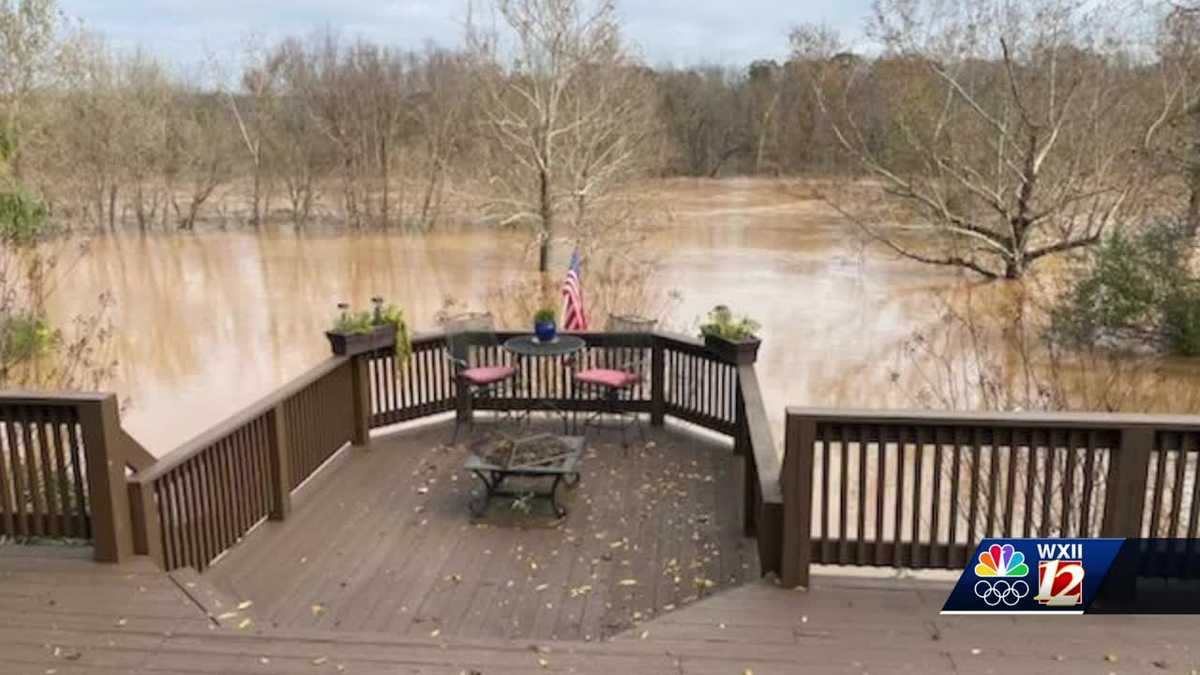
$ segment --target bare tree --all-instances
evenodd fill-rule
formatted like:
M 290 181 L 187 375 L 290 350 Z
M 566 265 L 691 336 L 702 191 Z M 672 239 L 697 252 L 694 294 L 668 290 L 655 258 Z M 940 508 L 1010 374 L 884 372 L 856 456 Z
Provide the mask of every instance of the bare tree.
M 263 224 L 265 214 L 270 212 L 270 184 L 273 174 L 271 165 L 274 149 L 270 147 L 270 129 L 275 123 L 278 101 L 277 88 L 282 61 L 279 55 L 270 52 L 253 38 L 248 38 L 246 61 L 241 77 L 241 89 L 240 96 L 228 91 L 223 91 L 250 164 L 252 183 L 250 197 L 250 224 L 256 226 Z
M 443 204 L 446 197 L 448 175 L 454 161 L 466 152 L 466 134 L 471 112 L 473 77 L 470 60 L 464 55 L 431 48 L 422 55 L 413 55 L 410 69 L 414 102 L 411 109 L 421 141 L 421 151 L 418 161 L 423 162 L 420 172 L 424 183 L 413 218 L 413 228 L 419 231 L 428 231 L 435 228 L 443 214 Z
M 885 49 L 881 58 L 868 62 L 834 58 L 840 51 L 827 32 L 801 28 L 791 36 L 796 58 L 824 63 L 811 85 L 840 145 L 885 191 L 883 219 L 916 226 L 917 233 L 877 225 L 881 213 L 865 214 L 853 204 L 833 202 L 875 239 L 902 256 L 925 263 L 963 268 L 987 278 L 1021 278 L 1037 260 L 1096 244 L 1106 229 L 1136 213 L 1143 176 L 1131 159 L 1145 125 L 1119 37 L 1114 30 L 1125 16 L 1120 6 L 1032 0 L 1018 2 L 931 0 L 877 0 L 871 31 Z M 872 79 L 881 96 L 886 116 L 882 137 L 867 134 L 868 122 L 855 114 L 850 103 Z M 835 74 L 841 76 L 841 86 L 827 87 Z M 886 66 L 905 75 L 899 79 L 884 71 Z
M 489 194 L 486 201 L 493 218 L 502 225 L 525 225 L 534 229 L 539 273 L 548 271 L 554 240 L 566 234 L 578 237 L 581 229 L 599 225 L 593 209 L 645 169 L 655 116 L 647 78 L 622 44 L 612 0 L 498 0 L 496 7 L 506 31 L 483 31 L 476 22 L 468 27 L 468 41 L 479 62 L 481 130 L 490 158 L 486 165 Z M 565 233 L 559 228 L 566 223 L 575 231 Z
M 1157 43 L 1159 80 L 1160 85 L 1154 93 L 1161 104 L 1161 112 L 1146 134 L 1146 148 L 1151 159 L 1168 178 L 1167 194 L 1184 194 L 1183 218 L 1193 238 L 1200 232 L 1200 5 L 1177 5 L 1171 7 L 1160 23 Z

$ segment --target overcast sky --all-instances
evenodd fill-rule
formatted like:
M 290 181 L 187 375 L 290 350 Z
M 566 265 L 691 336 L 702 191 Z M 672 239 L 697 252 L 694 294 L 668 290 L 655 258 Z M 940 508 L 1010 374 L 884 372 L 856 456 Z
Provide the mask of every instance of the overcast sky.
M 142 45 L 183 67 L 198 63 L 209 52 L 226 58 L 239 47 L 247 33 L 270 37 L 307 34 L 329 25 L 344 35 L 359 35 L 398 46 L 418 47 L 430 40 L 446 47 L 459 43 L 466 0 L 59 0 L 66 13 L 107 36 L 119 48 Z M 627 37 L 636 43 L 650 65 L 712 63 L 743 64 L 758 58 L 780 58 L 786 55 L 786 37 L 790 27 L 800 22 L 820 22 L 840 30 L 845 38 L 860 33 L 861 20 L 872 0 L 619 0 L 619 11 L 624 20 Z

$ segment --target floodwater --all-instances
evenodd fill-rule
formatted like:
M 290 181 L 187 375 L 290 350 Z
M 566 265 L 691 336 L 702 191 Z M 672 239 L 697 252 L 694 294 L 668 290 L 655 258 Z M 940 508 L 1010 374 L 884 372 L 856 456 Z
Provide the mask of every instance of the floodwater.
M 59 319 L 90 309 L 100 291 L 114 294 L 118 374 L 115 388 L 127 405 L 123 413 L 124 426 L 152 452 L 161 455 L 319 362 L 329 353 L 324 334 L 342 299 L 362 307 L 377 293 L 404 307 L 415 330 L 430 329 L 446 295 L 479 307 L 489 292 L 531 265 L 520 233 L 451 232 L 415 237 L 402 234 L 298 234 L 286 229 L 265 231 L 235 230 L 183 235 L 127 235 L 99 238 L 66 278 L 71 282 L 54 297 Z M 785 405 L 877 407 L 911 405 L 885 375 L 894 364 L 897 345 L 938 316 L 937 293 L 964 284 L 963 277 L 864 250 L 856 231 L 821 204 L 770 182 L 736 179 L 717 181 L 673 181 L 654 186 L 671 215 L 649 240 L 660 269 L 653 281 L 660 289 L 680 292 L 668 324 L 689 330 L 710 307 L 721 302 L 761 320 L 763 343 L 759 370 L 770 415 L 779 433 Z

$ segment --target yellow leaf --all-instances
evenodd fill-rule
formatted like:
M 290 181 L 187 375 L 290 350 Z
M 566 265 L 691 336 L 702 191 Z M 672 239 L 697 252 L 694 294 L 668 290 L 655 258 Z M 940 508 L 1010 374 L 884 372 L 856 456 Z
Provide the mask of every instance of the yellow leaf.
M 323 665 L 328 661 L 327 657 L 322 656 L 314 659 L 310 662 L 314 665 Z
M 251 626 L 253 622 L 248 618 L 244 618 L 238 625 L 238 629 L 244 630 Z
M 628 578 L 626 579 L 622 579 L 617 583 L 621 586 L 634 586 L 638 583 L 636 579 Z
M 242 601 L 237 607 L 238 611 L 243 611 L 249 608 L 253 605 L 253 601 Z

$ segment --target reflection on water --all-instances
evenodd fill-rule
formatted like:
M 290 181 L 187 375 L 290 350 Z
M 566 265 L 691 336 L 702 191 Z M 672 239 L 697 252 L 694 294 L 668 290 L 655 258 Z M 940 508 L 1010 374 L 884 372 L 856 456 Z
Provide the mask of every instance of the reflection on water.
M 97 240 L 56 299 L 59 318 L 87 309 L 101 290 L 113 291 L 120 367 L 115 389 L 132 403 L 124 417 L 126 427 L 155 454 L 162 454 L 323 359 L 329 351 L 323 335 L 341 299 L 363 306 L 377 293 L 405 307 L 416 330 L 430 328 L 445 295 L 480 304 L 489 291 L 530 266 L 521 234 L 443 232 L 418 238 L 399 234 L 339 235 L 236 231 L 173 236 L 121 236 Z M 649 243 L 662 255 L 658 283 L 683 294 L 670 323 L 689 327 L 713 305 L 722 302 L 763 322 L 760 372 L 771 417 L 780 425 L 785 405 L 897 406 L 906 404 L 884 377 L 897 343 L 938 313 L 932 294 L 962 282 L 953 274 L 864 252 L 853 230 L 817 202 L 793 197 L 767 182 L 731 181 L 674 181 L 657 187 L 674 217 Z

